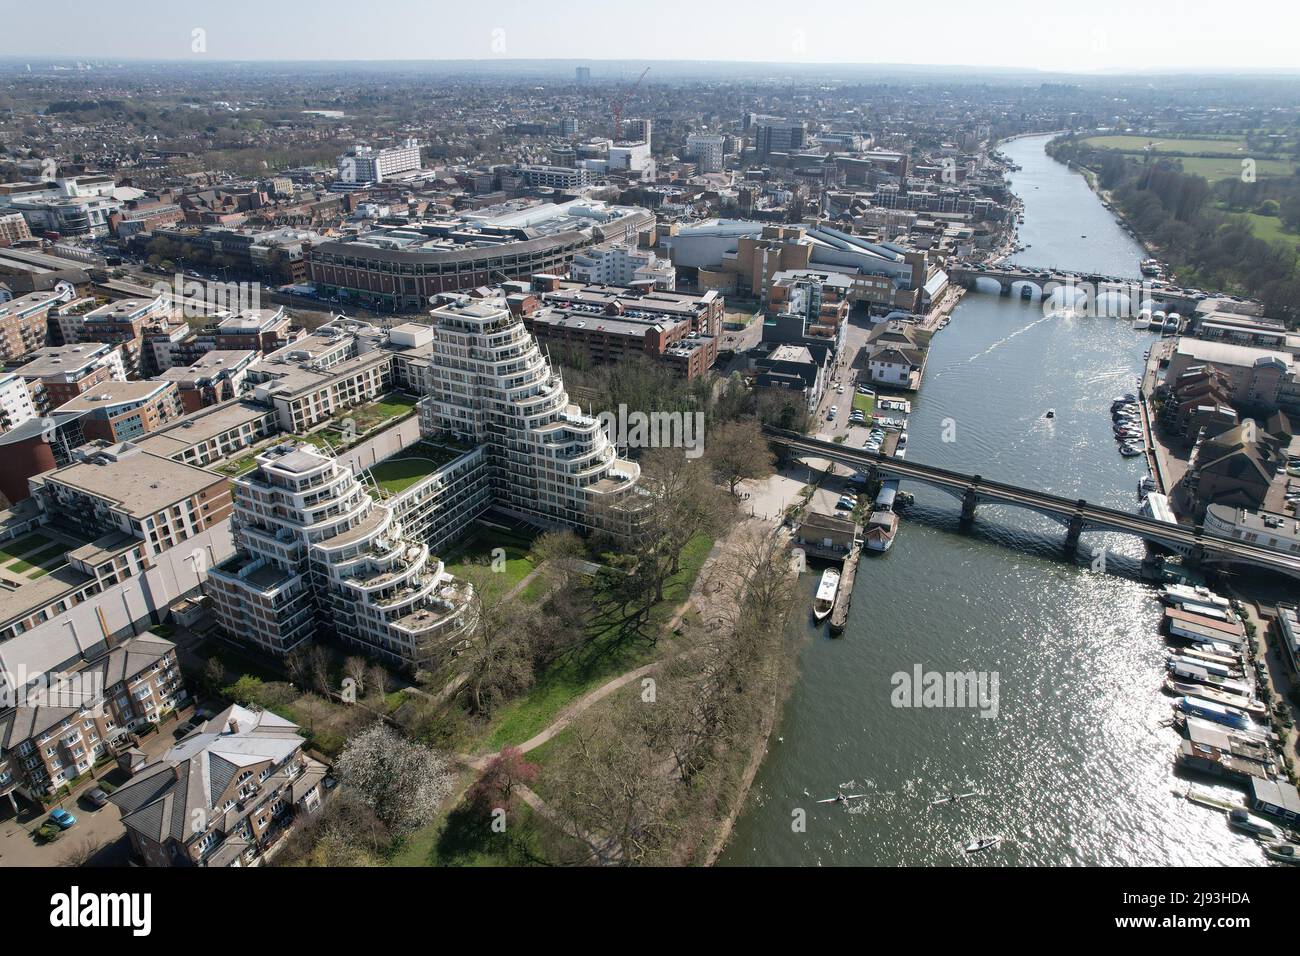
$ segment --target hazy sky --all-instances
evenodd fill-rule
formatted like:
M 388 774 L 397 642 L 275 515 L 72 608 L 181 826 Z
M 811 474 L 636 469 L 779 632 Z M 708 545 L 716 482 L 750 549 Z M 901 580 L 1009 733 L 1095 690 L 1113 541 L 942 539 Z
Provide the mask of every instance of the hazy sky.
M 729 0 L 653 0 L 646 2 L 547 3 L 542 0 L 372 0 L 311 0 L 285 3 L 260 0 L 134 0 L 112 3 L 66 0 L 53 6 L 25 0 L 0 0 L 0 33 L 9 34 L 3 53 L 107 59 L 419 59 L 557 58 L 727 60 L 1001 66 L 1072 72 L 1135 70 L 1300 69 L 1300 2 L 1296 0 L 1071 0 Z M 205 30 L 206 51 L 193 53 L 195 29 Z

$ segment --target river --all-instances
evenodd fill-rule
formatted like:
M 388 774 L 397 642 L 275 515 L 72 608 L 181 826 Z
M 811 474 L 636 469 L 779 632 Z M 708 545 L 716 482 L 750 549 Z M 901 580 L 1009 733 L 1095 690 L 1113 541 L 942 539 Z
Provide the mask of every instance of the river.
M 925 486 L 904 487 L 917 497 L 888 553 L 863 558 L 846 635 L 835 640 L 816 630 L 800 652 L 798 676 L 721 865 L 1168 865 L 1263 864 L 1257 844 L 1228 830 L 1222 815 L 1176 797 L 1172 758 L 1179 737 L 1169 725 L 1171 698 L 1160 692 L 1165 646 L 1157 631 L 1162 611 L 1151 587 L 1135 580 L 1143 545 L 1126 536 L 1084 532 L 1081 551 L 1106 557 L 1106 572 L 1061 559 L 1064 528 L 1046 518 L 1011 508 L 981 505 L 971 533 L 959 533 L 957 501 Z M 909 423 L 908 458 L 1131 510 L 1145 465 L 1118 455 L 1111 433 L 1109 399 L 1134 387 L 1149 336 L 1115 319 L 1046 317 L 1039 302 L 968 293 L 936 338 Z M 1017 262 L 1136 277 L 1142 253 L 1079 176 L 1045 155 L 1046 137 L 1026 137 L 1003 148 L 1022 169 L 1011 177 L 1026 213 Z M 997 713 L 990 707 L 896 707 L 894 674 L 927 671 L 997 674 Z M 962 847 L 979 834 L 1001 834 L 1006 842 L 991 851 L 968 857 Z M 931 801 L 952 790 L 982 794 L 955 805 L 932 808 Z M 838 791 L 867 795 L 847 807 L 814 803 Z M 792 626 L 813 630 L 802 606 Z M 809 605 L 817 575 L 801 580 Z

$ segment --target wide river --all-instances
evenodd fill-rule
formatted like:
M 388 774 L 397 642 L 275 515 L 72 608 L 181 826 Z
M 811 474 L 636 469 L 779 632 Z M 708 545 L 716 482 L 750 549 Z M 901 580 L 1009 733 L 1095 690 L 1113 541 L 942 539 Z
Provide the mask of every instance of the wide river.
M 1162 612 L 1150 586 L 1135 580 L 1143 544 L 1125 536 L 1084 533 L 1081 552 L 1106 551 L 1106 573 L 1061 559 L 1062 526 L 1028 512 L 982 504 L 970 534 L 959 533 L 957 501 L 923 486 L 904 487 L 917 497 L 889 553 L 863 558 L 846 635 L 834 640 L 817 631 L 800 653 L 799 675 L 722 862 L 726 865 L 1127 865 L 1263 864 L 1257 844 L 1228 830 L 1222 815 L 1174 796 L 1172 757 L 1179 738 L 1169 725 L 1171 698 L 1160 692 L 1165 646 L 1157 631 Z M 1046 317 L 1039 302 L 968 293 L 935 340 L 909 423 L 908 458 L 1132 510 L 1144 464 L 1118 455 L 1111 433 L 1111 396 L 1134 389 L 1149 336 L 1116 319 Z M 1078 176 L 1044 154 L 1047 137 L 1027 137 L 1003 147 L 1022 168 L 1011 179 L 1026 208 L 1018 262 L 1136 277 L 1142 252 Z M 991 707 L 897 707 L 893 676 L 925 671 L 997 674 L 997 715 Z M 980 834 L 1001 834 L 1006 841 L 994 850 L 967 857 L 962 847 Z M 930 802 L 952 790 L 982 794 L 955 805 L 932 807 Z M 848 807 L 815 803 L 838 792 L 867 795 Z M 818 578 L 810 573 L 801 580 L 809 604 Z M 794 626 L 813 627 L 803 607 Z

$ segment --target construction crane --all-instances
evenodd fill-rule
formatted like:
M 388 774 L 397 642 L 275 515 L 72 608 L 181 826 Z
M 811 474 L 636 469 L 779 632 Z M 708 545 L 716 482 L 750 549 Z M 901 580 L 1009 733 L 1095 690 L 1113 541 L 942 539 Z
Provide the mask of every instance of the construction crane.
M 622 137 L 622 117 L 623 107 L 627 99 L 639 86 L 641 82 L 649 71 L 651 67 L 646 67 L 635 81 L 613 105 L 613 113 L 614 125 L 612 138 L 616 141 Z

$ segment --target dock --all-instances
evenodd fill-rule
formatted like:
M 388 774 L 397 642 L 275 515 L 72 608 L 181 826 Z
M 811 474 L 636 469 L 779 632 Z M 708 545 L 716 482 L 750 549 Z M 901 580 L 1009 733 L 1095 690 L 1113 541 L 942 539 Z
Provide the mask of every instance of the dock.
M 844 558 L 843 565 L 835 601 L 830 619 L 830 633 L 839 636 L 844 631 L 851 604 L 853 589 L 862 549 L 861 542 L 855 542 L 848 554 Z

